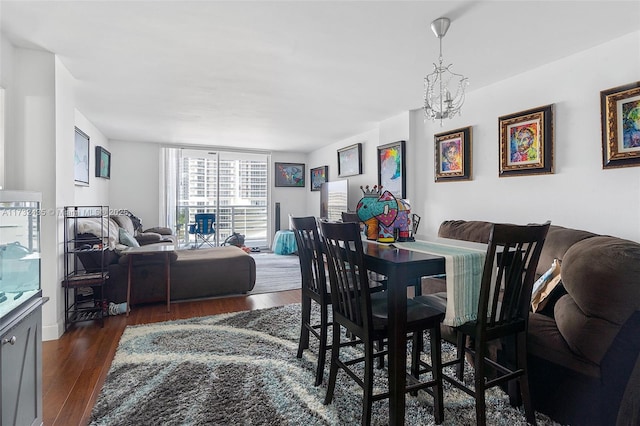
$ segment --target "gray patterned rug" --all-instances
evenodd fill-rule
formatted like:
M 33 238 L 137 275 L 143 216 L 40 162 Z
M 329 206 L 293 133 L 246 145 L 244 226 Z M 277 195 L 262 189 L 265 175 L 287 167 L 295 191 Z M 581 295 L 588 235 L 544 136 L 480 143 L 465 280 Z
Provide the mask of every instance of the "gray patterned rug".
M 272 253 L 250 253 L 255 260 L 256 264 L 256 282 L 254 288 L 249 294 L 255 294 L 275 292 L 301 288 L 301 276 L 299 263 L 299 259 L 297 255 L 279 255 Z
M 360 425 L 362 390 L 343 373 L 339 373 L 333 404 L 322 405 L 328 378 L 328 365 L 323 386 L 313 387 L 316 346 L 306 352 L 302 359 L 296 359 L 300 312 L 300 304 L 282 307 L 128 327 L 124 332 L 104 386 L 91 415 L 90 425 Z M 445 425 L 475 425 L 475 413 L 473 399 L 445 384 Z M 498 389 L 487 392 L 487 425 L 526 425 L 523 412 L 509 406 L 507 396 Z M 433 425 L 432 397 L 421 391 L 417 397 L 407 396 L 406 423 L 410 425 Z M 387 425 L 388 402 L 380 401 L 373 404 L 372 425 Z M 376 370 L 376 388 L 383 389 L 386 381 L 383 370 Z M 554 425 L 546 416 L 537 414 L 538 425 Z

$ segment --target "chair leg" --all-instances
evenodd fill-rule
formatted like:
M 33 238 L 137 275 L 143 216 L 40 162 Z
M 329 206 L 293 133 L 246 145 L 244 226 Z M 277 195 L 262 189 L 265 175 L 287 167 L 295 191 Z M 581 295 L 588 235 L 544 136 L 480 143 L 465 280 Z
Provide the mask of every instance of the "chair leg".
M 411 374 L 414 378 L 419 379 L 420 361 L 420 356 L 423 348 L 422 343 L 423 342 L 422 335 L 422 331 L 414 331 L 412 338 L 411 363 Z M 409 395 L 417 396 L 418 392 L 416 391 L 411 391 Z
M 329 404 L 332 402 L 335 386 L 337 376 L 338 366 L 337 361 L 338 361 L 340 346 L 340 325 L 334 322 L 332 332 L 333 336 L 332 343 L 329 381 L 327 387 L 327 391 L 324 402 L 325 405 Z
M 373 388 L 373 365 L 374 361 L 373 357 L 374 353 L 373 344 L 372 340 L 365 342 L 364 381 L 363 408 L 362 415 L 362 420 L 361 425 L 367 426 L 371 424 Z
M 419 378 L 420 363 L 419 362 L 421 353 L 423 349 L 423 337 L 421 331 L 415 331 L 412 337 L 412 343 L 411 366 L 411 375 L 417 379 Z
M 326 356 L 327 345 L 328 331 L 328 309 L 327 305 L 322 305 L 321 308 L 320 338 L 319 347 L 317 367 L 316 371 L 315 386 L 321 385 L 323 379 Z
M 436 383 L 435 388 L 433 391 L 433 416 L 436 423 L 438 425 L 444 422 L 444 402 L 442 380 L 442 337 L 440 334 L 440 324 L 436 324 L 434 328 L 431 329 L 430 337 L 431 343 L 431 373 Z
M 462 382 L 464 374 L 465 358 L 465 347 L 466 337 L 463 333 L 457 332 L 457 340 L 456 345 L 457 349 L 456 358 L 458 362 L 456 366 L 456 375 L 458 380 Z
M 474 361 L 475 371 L 475 389 L 476 421 L 477 426 L 486 426 L 486 412 L 485 389 L 485 364 L 484 360 L 485 356 L 485 345 L 480 344 L 480 339 L 477 339 L 475 347 L 475 357 Z
M 309 331 L 307 327 L 310 322 L 311 298 L 310 298 L 302 294 L 301 319 L 301 329 L 300 333 L 298 350 L 297 354 L 297 358 L 301 358 L 304 350 L 308 348 L 309 344 Z
M 380 369 L 384 368 L 384 356 L 382 355 L 378 357 L 378 363 L 377 368 Z M 385 340 L 381 339 L 377 341 L 377 349 L 380 351 L 384 350 L 384 341 Z
M 526 351 L 526 332 L 518 333 L 517 340 L 517 368 L 523 369 L 524 373 L 518 380 L 520 387 L 522 397 L 527 421 L 529 424 L 536 425 L 535 413 L 533 409 L 529 387 L 528 376 L 527 356 Z

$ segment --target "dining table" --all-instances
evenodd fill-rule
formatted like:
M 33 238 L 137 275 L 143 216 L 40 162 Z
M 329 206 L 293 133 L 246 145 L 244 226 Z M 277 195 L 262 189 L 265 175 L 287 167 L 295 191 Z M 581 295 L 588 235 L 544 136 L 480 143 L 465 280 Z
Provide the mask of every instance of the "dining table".
M 447 254 L 438 254 L 438 247 L 432 246 L 427 250 L 418 245 L 399 247 L 404 244 L 381 244 L 374 241 L 363 240 L 363 250 L 367 269 L 387 277 L 387 290 L 389 339 L 388 364 L 389 398 L 389 425 L 403 425 L 405 416 L 406 355 L 407 309 L 407 287 L 415 284 L 421 277 L 447 274 L 447 258 L 451 264 L 451 256 Z M 477 248 L 468 248 L 469 253 L 483 252 Z M 477 285 L 479 289 L 479 280 Z

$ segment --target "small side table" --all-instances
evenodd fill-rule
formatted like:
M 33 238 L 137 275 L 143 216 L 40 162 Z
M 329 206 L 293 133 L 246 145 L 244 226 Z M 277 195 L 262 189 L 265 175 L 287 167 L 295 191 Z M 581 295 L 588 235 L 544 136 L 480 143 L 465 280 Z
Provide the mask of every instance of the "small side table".
M 157 244 L 148 245 L 139 247 L 131 247 L 123 250 L 122 253 L 128 255 L 128 273 L 127 296 L 127 305 L 126 316 L 129 316 L 130 306 L 130 299 L 132 276 L 133 262 L 133 258 L 137 256 L 152 255 L 157 255 L 162 254 L 164 258 L 165 266 L 166 294 L 166 298 L 167 312 L 170 312 L 170 254 L 175 252 L 175 248 L 173 245 Z
M 276 232 L 273 243 L 273 252 L 276 254 L 285 255 L 292 254 L 297 252 L 297 246 L 294 232 L 290 230 L 281 230 Z

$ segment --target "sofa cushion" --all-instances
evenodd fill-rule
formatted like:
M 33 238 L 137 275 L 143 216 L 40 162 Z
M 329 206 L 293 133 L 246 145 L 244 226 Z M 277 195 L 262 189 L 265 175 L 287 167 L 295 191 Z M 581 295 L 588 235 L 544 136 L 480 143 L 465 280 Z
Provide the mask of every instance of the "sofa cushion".
M 566 253 L 562 273 L 564 286 L 582 312 L 586 315 L 602 318 L 619 325 L 627 321 L 636 309 L 640 311 L 640 244 L 619 238 L 604 236 L 599 236 L 581 241 L 572 246 Z
M 604 319 L 587 315 L 580 308 L 569 293 L 559 299 L 556 303 L 554 309 L 554 316 L 558 329 L 566 342 L 573 352 L 581 357 L 599 365 L 619 330 L 621 325 L 612 323 Z
M 446 220 L 439 226 L 438 236 L 444 238 L 448 238 L 468 241 L 488 244 L 489 237 L 493 226 L 492 222 L 476 221 L 451 220 Z
M 563 261 L 566 251 L 574 244 L 579 241 L 596 236 L 597 235 L 590 232 L 566 228 L 555 225 L 551 225 L 547 234 L 544 245 L 542 250 L 537 268 L 537 276 L 542 275 L 555 258 Z
M 155 227 L 144 230 L 144 233 L 156 233 L 162 235 L 172 235 L 173 233 L 171 229 L 172 228 L 164 227 Z
M 138 233 L 135 237 L 135 238 L 138 242 L 140 245 L 144 245 L 158 242 L 162 240 L 162 235 L 158 233 L 152 232 L 145 232 L 141 233 Z
M 130 247 L 140 247 L 140 245 L 136 239 L 127 230 L 123 228 L 119 228 L 119 239 L 120 243 Z
M 128 216 L 124 215 L 111 215 L 112 218 L 120 227 L 125 229 L 129 234 L 133 236 L 136 234 L 136 230 L 132 221 Z
M 581 374 L 596 378 L 600 377 L 601 373 L 599 365 L 575 353 L 569 346 L 560 332 L 553 318 L 537 313 L 531 313 L 529 317 L 528 334 L 528 352 L 533 355 L 577 372 Z

